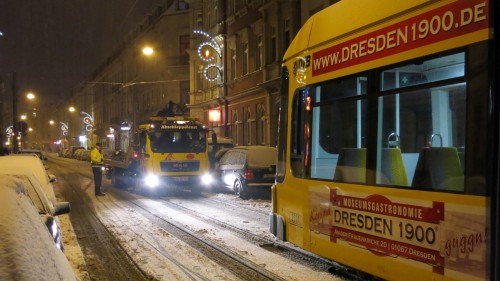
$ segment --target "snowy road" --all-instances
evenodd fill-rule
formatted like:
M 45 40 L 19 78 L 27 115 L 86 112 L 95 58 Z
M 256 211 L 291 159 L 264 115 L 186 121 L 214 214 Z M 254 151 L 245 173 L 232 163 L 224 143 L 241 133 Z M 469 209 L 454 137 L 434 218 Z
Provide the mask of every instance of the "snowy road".
M 230 194 L 215 194 L 207 192 L 201 197 L 192 197 L 188 192 L 159 198 L 148 198 L 123 190 L 112 188 L 109 181 L 104 180 L 103 188 L 108 194 L 104 197 L 93 197 L 93 185 L 89 163 L 68 159 L 51 157 L 49 161 L 50 171 L 57 176 L 56 193 L 73 204 L 70 216 L 75 235 L 71 232 L 71 224 L 65 234 L 67 242 L 67 254 L 82 280 L 341 280 L 326 272 L 329 264 L 280 247 L 269 232 L 267 215 L 271 207 L 270 200 L 242 200 Z

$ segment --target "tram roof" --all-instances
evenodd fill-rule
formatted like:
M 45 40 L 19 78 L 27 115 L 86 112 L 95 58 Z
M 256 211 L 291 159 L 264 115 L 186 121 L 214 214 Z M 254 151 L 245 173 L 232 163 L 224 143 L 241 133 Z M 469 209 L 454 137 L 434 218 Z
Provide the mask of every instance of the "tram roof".
M 284 61 L 297 56 L 306 50 L 314 48 L 319 45 L 334 41 L 341 40 L 362 30 L 370 27 L 374 27 L 395 16 L 410 12 L 416 8 L 427 3 L 435 3 L 440 1 L 426 0 L 407 0 L 403 1 L 385 0 L 342 0 L 318 12 L 308 19 L 297 34 L 291 43 L 284 56 Z

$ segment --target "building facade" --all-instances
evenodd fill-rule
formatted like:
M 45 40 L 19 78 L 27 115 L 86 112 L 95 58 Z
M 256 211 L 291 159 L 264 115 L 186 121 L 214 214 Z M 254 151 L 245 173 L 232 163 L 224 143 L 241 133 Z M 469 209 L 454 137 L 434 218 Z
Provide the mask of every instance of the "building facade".
M 217 135 L 232 138 L 236 145 L 276 145 L 277 141 L 281 60 L 284 53 L 305 19 L 317 11 L 330 5 L 332 1 L 322 0 L 312 1 L 284 0 L 177 0 L 165 2 L 164 6 L 157 8 L 95 72 L 92 79 L 78 86 L 72 101 L 80 111 L 90 114 L 93 118 L 93 129 L 87 132 L 84 125 L 72 127 L 71 135 L 86 134 L 90 144 L 99 141 L 108 147 L 124 149 L 133 141 L 131 133 L 138 124 L 165 107 L 169 101 L 180 104 L 187 114 L 196 117 L 209 126 Z M 140 52 L 145 45 L 153 48 L 154 54 L 147 58 Z
M 187 104 L 189 100 L 189 57 L 187 51 L 191 34 L 191 27 L 189 23 L 189 11 L 186 4 L 181 1 L 166 1 L 171 3 L 167 6 L 158 6 L 144 22 L 131 32 L 129 37 L 119 47 L 95 72 L 91 81 L 86 81 L 80 84 L 77 89 L 72 101 L 80 111 L 89 113 L 93 118 L 93 130 L 87 131 L 79 126 L 72 126 L 71 135 L 85 134 L 89 140 L 90 146 L 96 142 L 101 142 L 105 146 L 113 149 L 118 148 L 124 150 L 132 141 L 132 133 L 137 124 L 147 121 L 148 117 L 154 115 L 167 106 L 170 101 L 180 104 Z M 154 52 L 148 56 L 142 52 L 145 47 L 151 48 Z
M 209 62 L 199 59 L 198 50 L 204 55 L 211 49 L 203 43 L 207 36 L 195 36 L 192 43 L 193 49 L 190 53 L 192 78 L 191 83 L 190 101 L 191 114 L 209 123 L 218 135 L 232 138 L 236 145 L 276 145 L 277 141 L 279 98 L 281 59 L 287 47 L 300 27 L 300 1 L 284 0 L 265 1 L 261 0 L 233 1 L 219 0 L 221 1 L 191 1 L 193 24 L 211 36 L 222 46 L 220 55 L 216 51 L 212 54 L 220 56 Z M 220 66 L 221 72 L 210 74 L 203 70 L 208 63 L 214 63 Z M 220 113 L 220 120 L 210 122 L 209 112 L 214 110 Z

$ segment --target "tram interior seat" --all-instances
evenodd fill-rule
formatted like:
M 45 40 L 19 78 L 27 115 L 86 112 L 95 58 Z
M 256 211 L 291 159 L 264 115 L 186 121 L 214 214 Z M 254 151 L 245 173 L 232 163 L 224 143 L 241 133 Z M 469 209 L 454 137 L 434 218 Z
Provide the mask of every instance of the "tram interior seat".
M 400 148 L 383 148 L 381 158 L 381 173 L 380 184 L 394 185 L 403 186 L 409 186 L 409 183 L 407 175 Z
M 342 148 L 339 153 L 338 161 L 336 166 L 333 180 L 335 181 L 357 183 L 366 183 L 366 148 Z
M 412 183 L 412 187 L 416 187 L 435 190 L 458 191 L 464 191 L 464 176 L 462 170 L 458 153 L 456 147 L 426 147 L 421 150 L 417 164 L 414 177 Z

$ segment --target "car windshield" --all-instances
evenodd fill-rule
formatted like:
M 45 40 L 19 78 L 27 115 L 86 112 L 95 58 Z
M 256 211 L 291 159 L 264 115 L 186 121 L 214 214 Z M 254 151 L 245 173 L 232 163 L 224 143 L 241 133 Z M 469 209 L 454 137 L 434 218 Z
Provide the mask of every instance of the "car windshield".
M 206 131 L 190 130 L 184 130 L 182 131 L 161 131 L 151 132 L 148 134 L 151 142 L 151 148 L 153 152 L 158 153 L 198 153 L 205 152 L 207 144 L 206 141 Z

